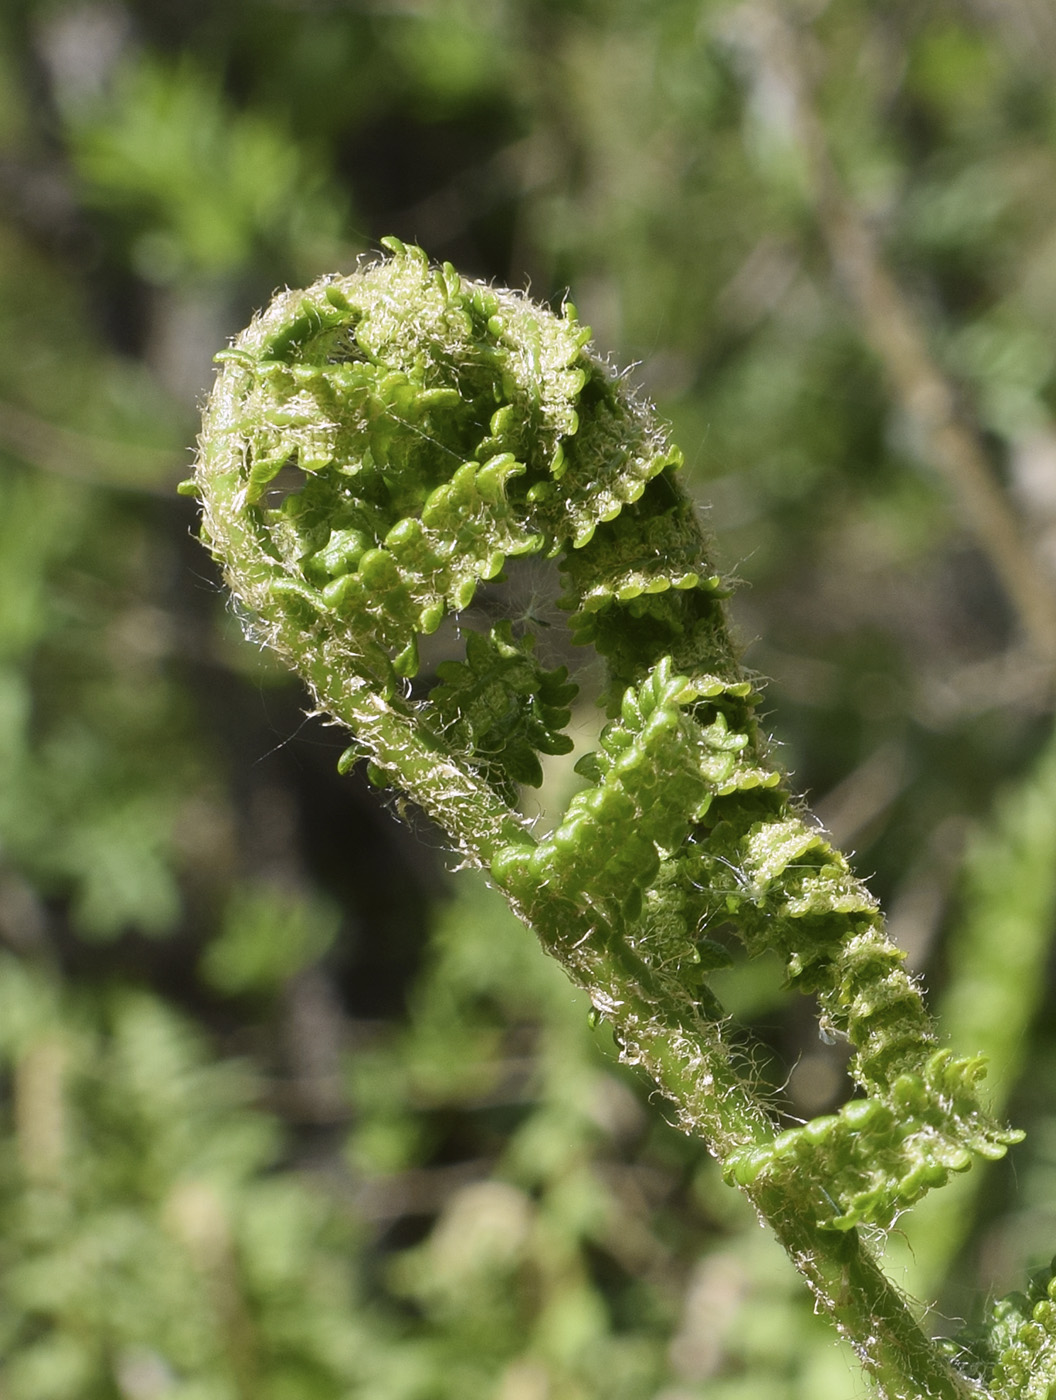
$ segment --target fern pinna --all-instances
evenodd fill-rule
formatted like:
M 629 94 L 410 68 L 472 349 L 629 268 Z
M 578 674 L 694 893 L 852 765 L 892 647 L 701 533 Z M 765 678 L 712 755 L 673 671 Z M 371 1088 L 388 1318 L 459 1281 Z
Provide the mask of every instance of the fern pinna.
M 466 861 L 482 867 L 610 1023 L 625 1060 L 642 1065 L 672 1102 L 683 1129 L 700 1137 L 773 1228 L 886 1397 L 961 1396 L 994 1379 L 1002 1397 L 1035 1395 L 1036 1370 L 978 1342 L 961 1371 L 924 1334 L 862 1240 L 859 1227 L 888 1228 L 899 1212 L 977 1157 L 998 1158 L 1019 1135 L 991 1122 L 976 1095 L 984 1064 L 942 1049 L 873 898 L 787 788 L 754 718 L 758 695 L 726 631 L 723 581 L 709 562 L 708 542 L 676 475 L 682 458 L 651 411 L 592 348 L 570 302 L 558 313 L 429 263 L 421 250 L 387 239 L 388 257 L 277 297 L 227 351 L 205 417 L 193 490 L 203 502 L 203 536 L 250 616 L 253 635 L 274 648 L 306 679 L 320 707 L 352 731 L 345 765 L 363 757 L 375 782 L 402 790 L 447 831 Z M 847 1036 L 857 1094 L 838 1112 L 781 1132 L 731 1052 L 731 1029 L 707 979 L 726 951 L 706 933 L 718 922 L 737 931 L 749 954 L 776 951 L 792 987 L 816 996 L 823 1028 Z M 518 785 L 541 782 L 540 755 L 568 752 L 573 685 L 564 668 L 545 665 L 531 620 L 467 631 L 464 657 L 419 678 L 421 640 L 466 612 L 482 584 L 501 585 L 508 562 L 530 555 L 558 561 L 573 641 L 604 658 L 608 719 L 597 750 L 577 765 L 586 782 L 547 836 L 538 837 L 518 809 Z

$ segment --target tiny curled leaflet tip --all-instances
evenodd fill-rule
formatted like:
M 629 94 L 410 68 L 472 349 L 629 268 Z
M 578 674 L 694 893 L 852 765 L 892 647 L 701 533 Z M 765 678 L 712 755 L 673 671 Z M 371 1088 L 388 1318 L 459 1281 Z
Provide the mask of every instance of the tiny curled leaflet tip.
M 281 292 L 222 355 L 203 425 L 192 489 L 202 504 L 202 536 L 260 637 L 304 677 L 317 707 L 351 731 L 343 768 L 363 760 L 371 780 L 410 797 L 444 828 L 466 863 L 482 867 L 609 1021 L 624 1061 L 641 1064 L 675 1105 L 679 1123 L 721 1158 L 726 1176 L 758 1199 L 782 1192 L 831 1236 L 891 1223 L 906 1206 L 978 1157 L 997 1158 L 1018 1135 L 992 1122 L 976 1098 L 983 1063 L 942 1049 L 873 898 L 790 791 L 756 719 L 757 692 L 728 633 L 723 602 L 730 590 L 710 559 L 710 542 L 677 475 L 683 458 L 652 409 L 593 348 L 570 300 L 557 313 L 520 294 L 466 279 L 413 247 L 387 238 L 383 257 L 299 291 Z M 707 979 L 730 955 L 705 929 L 780 957 L 790 986 L 817 998 L 822 1036 L 848 1039 L 857 1094 L 837 1111 L 782 1132 L 740 1068 L 747 1060 Z M 577 688 L 564 666 L 547 666 L 546 623 L 533 614 L 471 626 L 480 589 L 500 590 L 516 562 L 536 557 L 558 567 L 571 645 L 604 662 L 606 721 L 596 749 L 576 764 L 586 783 L 544 836 L 519 811 L 520 788 L 541 783 L 543 758 L 572 751 L 569 729 Z M 456 659 L 423 665 L 424 642 L 455 617 L 463 647 Z

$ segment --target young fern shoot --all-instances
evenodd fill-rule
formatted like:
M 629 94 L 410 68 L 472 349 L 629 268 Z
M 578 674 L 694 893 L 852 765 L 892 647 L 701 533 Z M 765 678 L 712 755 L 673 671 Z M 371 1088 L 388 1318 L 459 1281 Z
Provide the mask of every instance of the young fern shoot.
M 279 652 L 353 737 L 343 764 L 366 759 L 372 779 L 407 794 L 446 830 L 467 862 L 482 867 L 611 1025 L 624 1058 L 643 1067 L 672 1102 L 683 1130 L 700 1138 L 769 1224 L 887 1398 L 984 1394 L 923 1332 L 860 1238 L 860 1227 L 888 1229 L 898 1213 L 977 1157 L 998 1158 L 1020 1135 L 992 1122 L 976 1096 L 984 1064 L 942 1048 L 872 896 L 791 795 L 755 721 L 756 692 L 726 631 L 723 581 L 710 564 L 708 542 L 676 474 L 682 458 L 651 411 L 593 350 L 570 302 L 558 313 L 429 263 L 422 250 L 384 239 L 389 257 L 277 297 L 226 352 L 205 416 L 193 490 L 203 502 L 203 537 L 253 621 L 253 634 Z M 736 930 L 750 955 L 772 949 L 782 960 L 790 986 L 817 997 L 823 1029 L 847 1036 L 857 1094 L 837 1112 L 782 1132 L 742 1071 L 723 1012 L 706 980 L 725 952 L 700 931 L 718 918 Z M 541 783 L 540 755 L 568 753 L 572 682 L 537 658 L 532 619 L 466 631 L 465 660 L 444 662 L 431 686 L 418 681 L 420 640 L 468 608 L 481 584 L 501 585 L 507 561 L 535 555 L 558 561 L 573 641 L 604 659 L 608 718 L 597 751 L 577 766 L 589 782 L 541 839 L 518 810 L 518 785 Z M 976 1373 L 1001 1383 L 1000 1363 L 980 1344 Z

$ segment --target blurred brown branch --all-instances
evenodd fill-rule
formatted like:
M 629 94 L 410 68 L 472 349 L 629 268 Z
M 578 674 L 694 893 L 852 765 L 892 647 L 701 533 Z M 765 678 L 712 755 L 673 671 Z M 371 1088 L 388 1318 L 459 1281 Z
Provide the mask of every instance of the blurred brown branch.
M 874 229 L 836 168 L 825 128 L 813 101 L 809 56 L 804 38 L 788 15 L 767 0 L 752 0 L 738 11 L 733 37 L 751 82 L 781 92 L 790 135 L 803 162 L 808 192 L 837 277 L 858 315 L 861 332 L 882 365 L 897 406 L 914 429 L 925 457 L 948 482 L 964 515 L 1014 607 L 1031 649 L 1050 671 L 1056 667 L 1056 597 L 1050 579 L 1035 554 L 1018 515 L 997 481 L 977 426 L 967 416 L 956 387 L 932 355 L 922 317 L 889 268 Z

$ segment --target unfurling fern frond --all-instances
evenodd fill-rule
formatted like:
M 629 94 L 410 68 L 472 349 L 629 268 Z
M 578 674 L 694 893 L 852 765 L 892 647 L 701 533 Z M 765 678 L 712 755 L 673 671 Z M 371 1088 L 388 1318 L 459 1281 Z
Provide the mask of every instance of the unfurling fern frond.
M 420 250 L 386 239 L 390 257 L 277 298 L 228 349 L 205 418 L 194 489 L 203 501 L 203 534 L 261 637 L 305 677 L 320 707 L 346 724 L 374 779 L 402 789 L 443 826 L 468 861 L 483 867 L 610 1022 L 626 1060 L 642 1064 L 672 1101 L 685 1131 L 701 1136 L 771 1224 L 887 1396 L 962 1395 L 970 1388 L 922 1334 L 859 1240 L 856 1225 L 888 1226 L 898 1212 L 977 1156 L 998 1157 L 1019 1135 L 992 1123 L 976 1098 L 982 1063 L 942 1049 L 872 897 L 790 793 L 755 722 L 757 694 L 726 631 L 723 582 L 677 472 L 681 459 L 652 412 L 591 348 L 570 303 L 558 313 L 431 265 Z M 705 980 L 717 948 L 701 933 L 717 916 L 737 931 L 749 953 L 777 952 L 792 986 L 816 996 L 823 1024 L 848 1036 L 859 1095 L 834 1114 L 782 1133 L 736 1067 L 722 1010 Z M 573 687 L 563 669 L 545 669 L 527 626 L 516 638 L 508 624 L 473 631 L 466 613 L 482 584 L 500 588 L 508 562 L 533 554 L 558 561 L 573 641 L 605 659 L 608 720 L 598 750 L 577 765 L 589 782 L 541 840 L 517 809 L 517 784 L 540 782 L 540 755 L 566 752 Z M 419 677 L 421 641 L 458 618 L 466 655 Z

